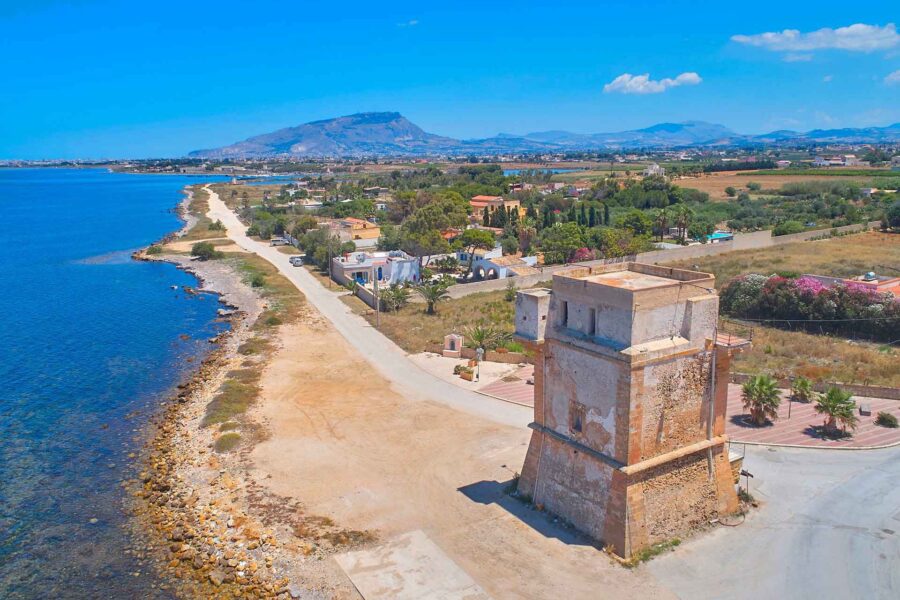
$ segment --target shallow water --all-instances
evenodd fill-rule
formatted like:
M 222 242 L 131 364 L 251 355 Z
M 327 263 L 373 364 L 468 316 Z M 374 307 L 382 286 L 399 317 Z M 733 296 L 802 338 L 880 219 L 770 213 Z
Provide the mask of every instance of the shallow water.
M 217 298 L 207 295 L 190 296 L 170 286 L 197 285 L 196 279 L 167 264 L 131 261 L 130 252 L 181 226 L 172 209 L 181 198 L 180 189 L 197 178 L 114 174 L 101 170 L 47 169 L 0 170 L 0 442 L 0 598 L 65 597 L 165 597 L 153 572 L 142 565 L 129 546 L 120 481 L 134 472 L 128 454 L 137 451 L 142 428 L 173 386 L 187 376 L 192 356 L 196 364 L 211 348 L 207 340 L 222 329 L 216 320 Z

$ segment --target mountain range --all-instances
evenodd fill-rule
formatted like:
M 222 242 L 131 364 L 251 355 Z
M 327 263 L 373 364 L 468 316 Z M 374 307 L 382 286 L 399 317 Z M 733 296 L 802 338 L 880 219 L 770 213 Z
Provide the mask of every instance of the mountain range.
M 428 133 L 396 112 L 370 112 L 311 122 L 252 137 L 228 146 L 191 152 L 188 156 L 202 158 L 257 158 L 287 156 L 294 157 L 335 157 L 457 155 L 550 152 L 584 150 L 667 149 L 673 148 L 784 145 L 845 142 L 876 143 L 900 142 L 900 122 L 884 127 L 850 128 L 801 132 L 782 130 L 760 135 L 741 135 L 722 125 L 699 121 L 657 124 L 647 128 L 609 133 L 582 134 L 563 131 L 545 131 L 519 135 L 502 133 L 490 138 L 463 140 Z

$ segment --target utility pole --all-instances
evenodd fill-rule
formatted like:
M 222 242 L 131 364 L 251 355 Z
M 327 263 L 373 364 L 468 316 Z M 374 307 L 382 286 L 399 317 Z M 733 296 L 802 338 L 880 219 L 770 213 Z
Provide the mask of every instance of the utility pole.
M 374 292 L 375 314 L 375 326 L 377 330 L 380 326 L 380 304 L 377 271 L 374 278 Z

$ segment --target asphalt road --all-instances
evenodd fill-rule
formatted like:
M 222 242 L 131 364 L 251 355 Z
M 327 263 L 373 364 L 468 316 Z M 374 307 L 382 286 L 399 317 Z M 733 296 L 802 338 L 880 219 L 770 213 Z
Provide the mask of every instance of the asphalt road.
M 246 228 L 211 188 L 208 217 L 220 220 L 226 227 L 228 237 L 241 247 L 268 260 L 304 294 L 309 302 L 332 323 L 336 330 L 345 338 L 386 378 L 407 397 L 413 399 L 429 399 L 501 424 L 524 428 L 532 421 L 533 409 L 485 396 L 457 387 L 426 372 L 411 361 L 403 350 L 370 325 L 366 320 L 352 312 L 335 293 L 324 288 L 305 268 L 292 266 L 289 262 L 290 256 L 265 243 L 246 236 Z
M 651 561 L 646 567 L 663 585 L 686 599 L 867 599 L 900 599 L 900 449 L 849 451 L 755 447 L 747 446 L 744 468 L 754 474 L 749 487 L 761 504 L 739 527 L 719 527 L 712 532 L 689 540 L 676 550 Z

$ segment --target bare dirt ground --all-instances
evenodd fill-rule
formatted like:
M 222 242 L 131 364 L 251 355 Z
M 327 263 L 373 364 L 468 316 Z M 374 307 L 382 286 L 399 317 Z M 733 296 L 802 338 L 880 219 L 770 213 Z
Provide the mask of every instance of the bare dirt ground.
M 378 542 L 409 531 L 422 530 L 454 561 L 494 598 L 622 598 L 671 597 L 642 571 L 627 571 L 558 523 L 505 494 L 505 488 L 524 459 L 530 430 L 495 424 L 429 401 L 401 396 L 322 317 L 315 314 L 300 324 L 283 328 L 280 348 L 264 375 L 262 393 L 253 415 L 267 429 L 267 437 L 248 454 L 248 475 L 273 494 L 302 501 L 305 511 L 330 518 L 345 528 L 375 532 Z M 299 570 L 320 579 L 339 597 L 353 597 L 350 583 L 330 557 Z
M 770 175 L 749 175 L 745 172 L 735 171 L 725 171 L 721 172 L 710 173 L 695 177 L 678 179 L 673 182 L 680 187 L 696 189 L 708 193 L 713 201 L 726 201 L 730 199 L 725 192 L 726 187 L 732 187 L 736 190 L 746 189 L 748 182 L 755 182 L 761 184 L 764 189 L 777 189 L 786 183 L 792 183 L 805 181 L 862 182 L 868 178 L 862 177 L 844 177 L 816 175 L 778 175 L 776 170 Z

